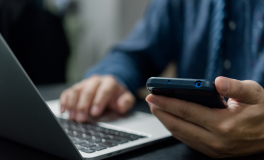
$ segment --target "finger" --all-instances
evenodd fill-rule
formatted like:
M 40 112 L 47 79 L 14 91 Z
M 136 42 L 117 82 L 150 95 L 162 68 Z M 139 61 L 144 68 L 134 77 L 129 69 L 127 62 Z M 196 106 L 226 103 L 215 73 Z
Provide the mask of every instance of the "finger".
M 117 109 L 119 113 L 123 114 L 129 111 L 133 106 L 135 102 L 135 98 L 131 92 L 130 91 L 126 91 L 121 95 L 120 95 L 117 101 Z
M 67 101 L 67 106 L 66 106 L 70 113 L 69 118 L 70 120 L 74 120 L 76 115 L 76 110 L 75 112 L 76 104 L 77 104 L 80 90 L 80 87 L 76 86 L 75 86 L 71 88 L 70 88 L 68 92 Z
M 178 99 L 161 96 L 151 94 L 146 97 L 147 102 L 152 104 L 162 110 L 177 116 L 183 119 L 196 124 L 204 127 L 208 129 L 213 128 L 213 127 L 216 122 L 215 114 L 214 114 L 213 110 L 207 107 L 194 103 Z
M 72 110 L 69 110 L 69 118 L 70 120 L 74 120 L 76 116 L 76 112 L 73 108 Z
M 76 120 L 80 122 L 82 122 L 86 121 L 88 117 L 88 113 L 89 111 L 93 100 L 98 87 L 100 85 L 101 81 L 100 77 L 96 76 L 98 77 L 92 77 L 91 79 L 87 80 L 85 84 L 83 85 L 83 89 L 81 90 L 79 98 L 76 109 L 77 113 L 76 116 Z
M 67 90 L 63 91 L 60 97 L 61 112 L 62 113 L 64 113 L 66 109 L 67 102 L 67 98 L 68 94 L 67 96 Z
M 119 87 L 115 79 L 111 76 L 106 76 L 102 81 L 95 95 L 93 102 L 93 106 L 91 107 L 90 114 L 95 117 L 99 116 L 104 110 L 106 106 L 109 102 L 110 103 L 111 98 L 114 97 L 117 92 L 119 88 Z
M 75 109 L 75 105 L 76 106 L 79 95 L 79 91 L 75 89 L 70 89 L 69 93 L 68 91 L 67 105 L 68 103 L 67 108 L 68 109 L 70 110 Z
M 248 80 L 244 81 L 234 80 L 236 79 L 231 79 L 224 77 L 217 77 L 215 81 L 216 88 L 220 95 L 237 100 L 238 101 L 247 103 L 254 104 L 258 103 L 261 99 L 261 95 L 263 94 L 263 89 L 257 82 Z
M 198 143 L 203 143 L 209 140 L 213 139 L 213 134 L 207 130 L 201 127 L 190 122 L 186 121 L 171 114 L 161 110 L 154 106 L 155 105 L 150 104 L 151 111 L 165 126 L 176 138 L 179 137 L 181 137 L 189 139 Z

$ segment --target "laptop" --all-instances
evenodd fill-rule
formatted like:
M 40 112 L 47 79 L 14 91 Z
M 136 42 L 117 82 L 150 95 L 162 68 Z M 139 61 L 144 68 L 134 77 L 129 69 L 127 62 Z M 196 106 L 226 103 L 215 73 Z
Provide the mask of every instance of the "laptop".
M 46 103 L 43 99 L 34 85 L 0 34 L 0 123 L 0 136 L 11 140 L 46 152 L 68 160 L 101 159 L 110 157 L 148 145 L 171 136 L 171 133 L 163 126 L 161 122 L 151 114 L 140 112 L 135 112 L 120 118 L 99 119 L 99 121 L 86 123 L 78 123 L 68 120 L 68 114 L 60 114 L 59 109 L 60 105 L 58 100 L 50 101 Z

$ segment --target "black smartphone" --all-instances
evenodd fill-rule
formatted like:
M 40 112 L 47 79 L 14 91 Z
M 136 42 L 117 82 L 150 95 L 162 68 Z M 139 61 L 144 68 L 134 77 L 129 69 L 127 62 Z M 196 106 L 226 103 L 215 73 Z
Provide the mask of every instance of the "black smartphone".
M 215 83 L 211 81 L 209 81 L 202 79 L 190 79 L 174 78 L 156 77 L 152 77 L 147 80 L 146 86 L 150 93 L 157 95 L 160 95 L 184 100 L 196 103 L 212 108 L 226 108 L 226 102 L 224 98 L 225 97 L 220 96 L 217 91 L 215 87 Z

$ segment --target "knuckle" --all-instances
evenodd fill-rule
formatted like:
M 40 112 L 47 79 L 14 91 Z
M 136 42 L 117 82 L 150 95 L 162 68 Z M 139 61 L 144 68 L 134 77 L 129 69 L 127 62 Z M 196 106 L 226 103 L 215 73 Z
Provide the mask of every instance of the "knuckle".
M 258 83 L 254 81 L 250 80 L 246 80 L 242 82 L 248 85 L 246 86 L 250 86 L 250 88 L 248 87 L 242 87 L 242 84 L 240 83 L 239 82 L 240 86 L 240 91 L 237 91 L 236 93 L 237 95 L 241 93 L 245 93 L 250 92 L 250 98 L 245 102 L 250 103 L 258 103 L 262 100 L 263 92 L 263 87 Z
M 70 92 L 75 95 L 76 93 L 77 95 L 79 91 L 77 87 L 73 87 L 69 89 L 69 93 Z
M 78 110 L 76 111 L 82 112 L 86 111 L 87 107 L 87 105 L 85 104 L 78 104 L 76 109 Z
M 79 85 L 81 87 L 79 88 L 87 86 L 96 82 L 100 82 L 102 78 L 100 75 L 92 75 L 92 76 L 86 79 L 82 80 L 82 82 L 76 85 Z
M 111 83 L 112 87 L 118 87 L 118 83 L 116 79 L 113 75 L 108 75 L 104 77 L 104 78 L 107 83 Z
M 101 93 L 105 94 L 103 95 L 108 95 L 112 94 L 112 90 L 114 89 L 107 87 L 105 87 L 101 89 Z
M 178 133 L 180 131 L 179 126 L 175 123 L 170 124 L 168 127 L 167 127 L 169 131 L 173 133 L 174 134 Z
M 87 87 L 83 90 L 84 91 L 80 93 L 85 97 L 86 100 L 93 95 L 94 91 L 95 90 L 92 90 L 88 87 Z
M 188 105 L 183 105 L 187 102 L 184 101 L 184 104 L 180 107 L 179 112 L 180 116 L 184 119 L 186 119 L 190 118 L 191 114 L 190 111 L 190 107 L 189 109 Z
M 228 135 L 233 132 L 234 126 L 233 128 L 232 122 L 228 121 L 230 122 L 219 123 L 221 124 L 217 126 L 217 132 L 221 135 Z
M 237 83 L 238 85 L 234 93 L 234 95 L 240 95 L 243 89 L 242 83 L 239 81 L 238 82 L 240 83 Z
M 87 104 L 87 105 L 92 102 L 95 97 L 96 96 L 92 93 L 94 92 L 88 91 L 82 94 L 84 95 L 81 95 L 85 98 L 80 99 L 80 102 Z
M 114 89 L 118 88 L 118 83 L 116 83 L 115 80 L 112 84 L 112 86 Z

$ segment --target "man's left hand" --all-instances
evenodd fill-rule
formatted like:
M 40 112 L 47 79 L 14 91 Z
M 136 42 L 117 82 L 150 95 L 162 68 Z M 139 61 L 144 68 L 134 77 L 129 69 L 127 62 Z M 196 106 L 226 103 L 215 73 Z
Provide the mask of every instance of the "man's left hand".
M 149 104 L 152 112 L 166 127 L 172 134 L 176 138 L 193 148 L 207 155 L 215 158 L 219 158 L 239 156 L 244 156 L 264 151 L 264 92 L 262 87 L 257 83 L 253 81 L 240 81 L 223 77 L 218 77 L 215 81 L 216 89 L 221 96 L 228 97 L 227 108 L 223 109 L 214 109 L 194 103 L 181 100 L 162 96 L 152 95 L 147 96 L 146 100 Z

